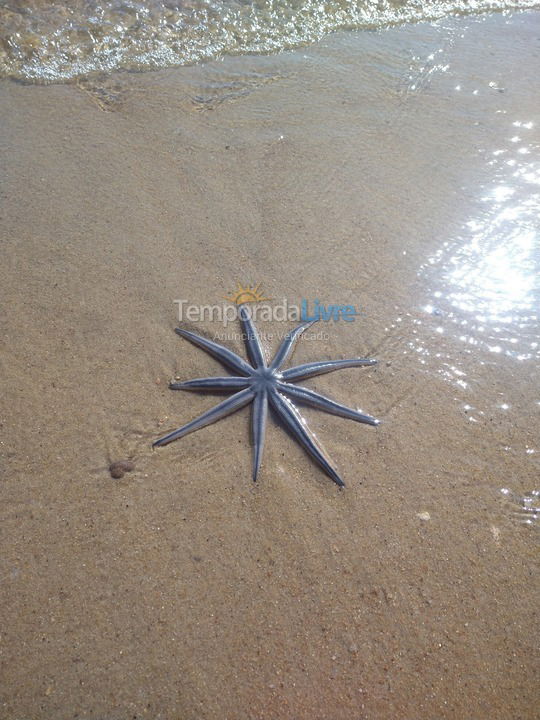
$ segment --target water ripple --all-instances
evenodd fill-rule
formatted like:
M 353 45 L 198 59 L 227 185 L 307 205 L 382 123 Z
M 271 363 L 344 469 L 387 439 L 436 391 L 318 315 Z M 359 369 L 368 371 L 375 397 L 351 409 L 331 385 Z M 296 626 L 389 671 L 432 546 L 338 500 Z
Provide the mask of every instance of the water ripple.
M 60 82 L 94 73 L 125 69 L 146 70 L 193 63 L 226 55 L 271 53 L 312 43 L 337 30 L 385 27 L 406 22 L 433 20 L 452 15 L 511 9 L 527 9 L 538 7 L 538 0 L 382 0 L 375 2 L 368 0 L 332 0 L 322 3 L 318 0 L 228 0 L 222 3 L 211 0 L 149 0 L 142 2 L 131 0 L 76 0 L 66 3 L 55 0 L 13 0 L 0 6 L 0 75 L 33 82 Z

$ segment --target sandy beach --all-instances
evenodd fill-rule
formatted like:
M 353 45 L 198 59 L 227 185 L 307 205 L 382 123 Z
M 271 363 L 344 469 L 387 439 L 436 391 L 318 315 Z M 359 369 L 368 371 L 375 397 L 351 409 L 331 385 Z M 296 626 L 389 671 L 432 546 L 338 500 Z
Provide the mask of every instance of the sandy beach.
M 532 720 L 538 713 L 538 559 L 539 453 L 538 240 L 540 13 L 530 12 L 447 19 L 386 30 L 336 33 L 313 45 L 275 55 L 231 57 L 199 65 L 143 73 L 119 72 L 46 87 L 0 80 L 0 139 L 2 150 L 2 440 L 0 719 L 13 720 Z M 352 304 L 361 311 L 354 322 L 321 323 L 325 334 L 298 342 L 293 363 L 360 356 L 377 358 L 379 365 L 312 378 L 305 385 L 381 419 L 376 429 L 306 408 L 304 416 L 341 471 L 347 487 L 341 491 L 277 423 L 270 419 L 260 479 L 252 483 L 248 409 L 158 450 L 151 442 L 215 404 L 215 397 L 169 391 L 168 382 L 224 373 L 217 362 L 175 334 L 179 298 L 195 305 L 221 303 L 239 284 L 258 284 L 273 301 Z M 270 354 L 293 323 L 260 322 Z M 186 323 L 185 327 L 213 338 L 225 329 L 215 322 Z M 133 470 L 113 479 L 108 468 L 115 461 L 132 462 Z M 246 353 L 232 324 L 224 343 L 240 354 Z

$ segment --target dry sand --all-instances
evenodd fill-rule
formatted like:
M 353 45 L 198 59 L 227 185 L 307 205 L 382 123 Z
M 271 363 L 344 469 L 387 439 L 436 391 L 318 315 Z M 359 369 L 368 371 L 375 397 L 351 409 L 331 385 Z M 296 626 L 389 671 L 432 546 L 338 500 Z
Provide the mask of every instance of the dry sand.
M 201 67 L 99 78 L 65 86 L 0 85 L 4 188 L 1 284 L 3 302 L 2 519 L 2 678 L 1 719 L 325 720 L 521 719 L 537 717 L 537 527 L 520 524 L 519 505 L 502 501 L 502 487 L 523 497 L 538 481 L 538 364 L 529 348 L 538 332 L 523 308 L 515 311 L 499 353 L 493 351 L 496 329 L 470 331 L 473 343 L 460 340 L 462 316 L 446 300 L 444 243 L 466 244 L 467 223 L 492 212 L 481 192 L 524 163 L 538 163 L 538 92 L 540 14 L 448 20 L 378 33 L 338 34 L 313 47 L 275 57 L 230 59 Z M 341 470 L 348 487 L 341 492 L 286 434 L 271 422 L 260 481 L 252 484 L 247 410 L 155 452 L 150 442 L 210 406 L 214 398 L 170 392 L 167 382 L 217 373 L 217 363 L 175 335 L 176 299 L 215 304 L 239 282 L 261 282 L 270 297 L 357 304 L 365 313 L 355 322 L 330 325 L 327 339 L 300 342 L 294 361 L 364 355 L 378 357 L 378 369 L 349 370 L 309 381 L 310 386 L 382 418 L 377 430 L 307 410 L 308 420 Z M 509 166 L 490 164 L 497 149 L 517 153 L 520 133 L 530 149 Z M 110 478 L 108 463 L 131 458 L 135 469 L 120 479 Z M 442 311 L 425 311 L 440 286 Z M 222 329 L 208 321 L 192 329 L 212 334 Z M 505 353 L 511 340 L 524 360 Z M 265 323 L 265 331 L 281 332 L 284 325 Z M 537 123 L 522 132 L 513 123 Z

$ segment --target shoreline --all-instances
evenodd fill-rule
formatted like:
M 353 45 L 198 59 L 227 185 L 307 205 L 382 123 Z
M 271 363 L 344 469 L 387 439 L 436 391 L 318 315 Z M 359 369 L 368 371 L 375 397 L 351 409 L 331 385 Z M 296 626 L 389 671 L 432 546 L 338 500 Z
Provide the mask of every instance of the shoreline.
M 48 84 L 82 81 L 103 73 L 159 71 L 246 56 L 260 56 L 289 51 L 300 52 L 338 33 L 393 30 L 411 23 L 439 23 L 455 17 L 466 19 L 497 13 L 513 13 L 537 11 L 540 7 L 537 0 L 481 0 L 471 7 L 467 0 L 452 0 L 443 4 L 405 0 L 399 5 L 374 5 L 368 1 L 340 7 L 328 3 L 323 9 L 309 2 L 293 5 L 278 2 L 270 8 L 225 3 L 217 13 L 208 0 L 195 0 L 188 6 L 166 5 L 150 0 L 145 7 L 83 4 L 76 4 L 70 7 L 50 6 L 37 0 L 30 13 L 0 6 L 0 78 Z

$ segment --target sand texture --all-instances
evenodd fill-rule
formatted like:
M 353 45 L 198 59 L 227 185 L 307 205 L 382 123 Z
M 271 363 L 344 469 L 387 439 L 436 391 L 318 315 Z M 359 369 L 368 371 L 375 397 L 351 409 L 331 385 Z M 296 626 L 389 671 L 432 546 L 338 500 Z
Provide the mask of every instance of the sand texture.
M 519 500 L 538 487 L 538 331 L 537 238 L 530 242 L 540 155 L 538 91 L 540 14 L 442 20 L 378 33 L 338 33 L 318 45 L 271 57 L 247 57 L 147 74 L 121 73 L 53 87 L 0 83 L 0 137 L 2 148 L 2 442 L 0 719 L 6 720 L 462 720 L 532 720 L 538 714 L 538 526 Z M 306 385 L 381 418 L 380 428 L 367 427 L 307 409 L 306 418 L 342 472 L 347 488 L 341 492 L 284 431 L 270 421 L 260 482 L 252 483 L 248 410 L 163 448 L 152 451 L 151 442 L 213 405 L 215 398 L 169 391 L 168 381 L 222 373 L 218 363 L 176 335 L 176 299 L 218 304 L 238 283 L 260 283 L 271 298 L 356 304 L 363 312 L 354 323 L 327 324 L 325 337 L 299 343 L 293 362 L 374 355 L 380 364 L 312 379 Z M 134 468 L 114 479 L 107 468 L 116 461 L 129 461 Z M 224 328 L 206 321 L 189 327 L 212 336 Z M 263 331 L 277 334 L 292 324 L 264 322 Z M 243 353 L 234 336 L 226 344 Z

